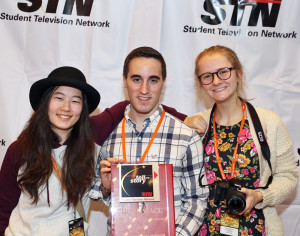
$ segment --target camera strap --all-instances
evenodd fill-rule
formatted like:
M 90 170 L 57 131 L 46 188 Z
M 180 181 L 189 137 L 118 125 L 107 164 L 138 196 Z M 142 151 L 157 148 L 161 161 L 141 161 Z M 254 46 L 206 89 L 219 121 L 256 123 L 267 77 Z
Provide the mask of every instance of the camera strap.
M 268 188 L 269 184 L 272 182 L 273 178 L 272 168 L 270 158 L 271 157 L 270 152 L 269 146 L 265 137 L 265 135 L 260 121 L 257 113 L 254 107 L 248 102 L 246 102 L 247 107 L 249 111 L 251 117 L 256 133 L 258 139 L 261 147 L 261 149 L 263 156 L 267 162 L 271 171 L 271 174 L 268 179 L 267 183 L 264 187 L 260 187 L 258 188 L 264 189 Z
M 267 189 L 268 187 L 271 183 L 273 179 L 272 166 L 271 167 L 270 156 L 270 150 L 260 121 L 257 113 L 254 107 L 248 102 L 246 102 L 247 107 L 249 111 L 256 133 L 258 139 L 260 144 L 262 153 L 269 166 L 271 171 L 271 175 L 268 179 L 267 184 L 263 187 L 258 187 L 261 189 Z M 205 148 L 211 136 L 211 123 L 214 113 L 216 106 L 216 104 L 214 104 L 213 108 L 212 108 L 209 121 L 209 125 L 205 137 L 202 142 L 203 142 L 203 147 Z M 202 188 L 209 185 L 204 185 L 202 184 L 202 180 L 204 176 L 204 174 L 200 174 L 199 177 L 199 184 Z M 201 169 L 202 173 L 202 169 L 204 165 L 203 165 Z M 240 99 L 243 101 L 241 98 Z

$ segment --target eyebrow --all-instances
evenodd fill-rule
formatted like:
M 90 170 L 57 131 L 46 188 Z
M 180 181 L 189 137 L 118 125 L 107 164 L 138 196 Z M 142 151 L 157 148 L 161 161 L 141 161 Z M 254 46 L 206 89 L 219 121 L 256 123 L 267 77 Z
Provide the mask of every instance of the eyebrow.
M 53 95 L 59 94 L 60 95 L 66 96 L 64 93 L 57 91 L 56 92 L 55 91 Z M 71 97 L 74 98 L 78 98 L 82 100 L 82 97 L 77 95 Z
M 160 77 L 155 75 L 151 75 L 149 78 L 153 79 L 157 79 L 160 80 L 161 78 Z M 142 76 L 138 74 L 134 74 L 129 77 L 132 78 L 136 77 L 141 78 Z
M 217 69 L 213 72 L 206 72 L 202 74 L 213 73 L 214 73 L 222 69 L 229 68 L 233 66 L 224 66 L 226 67 L 221 67 Z
M 149 76 L 151 77 L 149 78 L 156 79 L 160 80 L 161 78 L 159 76 L 153 75 L 151 76 Z

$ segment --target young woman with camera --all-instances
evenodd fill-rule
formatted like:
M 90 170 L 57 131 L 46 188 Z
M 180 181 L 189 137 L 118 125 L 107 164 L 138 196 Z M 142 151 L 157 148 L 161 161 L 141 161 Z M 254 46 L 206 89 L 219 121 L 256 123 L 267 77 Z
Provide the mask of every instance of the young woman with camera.
M 298 172 L 296 168 L 292 142 L 285 126 L 277 114 L 264 108 L 254 107 L 257 113 L 269 146 L 271 168 L 263 155 L 249 110 L 244 93 L 244 71 L 235 51 L 223 46 L 213 46 L 201 52 L 197 57 L 195 63 L 195 73 L 198 79 L 200 86 L 207 96 L 215 102 L 214 108 L 196 114 L 202 116 L 208 125 L 205 136 L 204 156 L 207 180 L 210 185 L 210 193 L 204 222 L 199 231 L 199 235 L 283 235 L 283 229 L 281 220 L 276 211 L 275 205 L 284 201 L 296 187 L 298 180 Z M 239 191 L 245 195 L 246 204 L 241 212 L 234 214 L 226 209 L 226 204 L 221 202 L 225 197 L 219 194 L 226 194 L 229 188 L 240 189 L 231 182 L 235 179 L 242 179 L 242 187 Z M 271 175 L 274 179 L 266 189 L 258 188 L 266 185 Z M 215 197 L 222 200 L 218 204 L 214 201 Z M 226 183 L 230 182 L 224 189 L 220 183 Z

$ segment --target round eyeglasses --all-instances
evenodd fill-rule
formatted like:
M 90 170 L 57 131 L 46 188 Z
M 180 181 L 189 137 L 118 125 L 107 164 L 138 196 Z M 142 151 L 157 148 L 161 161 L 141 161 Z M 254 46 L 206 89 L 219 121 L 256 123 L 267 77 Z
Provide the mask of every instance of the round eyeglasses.
M 236 68 L 232 67 L 227 67 L 225 68 L 219 69 L 219 70 L 213 73 L 209 73 L 209 72 L 199 75 L 198 78 L 201 82 L 204 85 L 208 85 L 212 83 L 214 79 L 214 74 L 216 74 L 220 80 L 226 80 L 230 78 L 231 76 L 231 71 Z

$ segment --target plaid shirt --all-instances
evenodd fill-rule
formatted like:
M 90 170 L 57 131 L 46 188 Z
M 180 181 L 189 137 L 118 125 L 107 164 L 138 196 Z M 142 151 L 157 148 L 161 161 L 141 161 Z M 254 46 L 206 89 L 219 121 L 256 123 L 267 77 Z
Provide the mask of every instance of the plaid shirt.
M 175 207 L 176 235 L 194 235 L 202 223 L 207 201 L 208 189 L 203 189 L 199 187 L 198 179 L 203 162 L 203 147 L 199 136 L 195 131 L 173 116 L 165 112 L 165 116 L 156 136 L 148 152 L 144 162 L 157 162 L 169 164 L 173 164 L 174 202 Z M 149 142 L 161 116 L 162 110 L 161 105 L 153 115 L 144 121 L 144 129 L 140 132 L 136 130 L 136 124 L 129 118 L 130 104 L 125 110 L 125 129 L 127 162 L 139 162 Z M 96 199 L 102 199 L 103 196 L 100 189 L 101 180 L 100 179 L 100 161 L 109 157 L 114 157 L 119 159 L 123 159 L 122 146 L 122 121 L 119 124 L 104 143 L 100 151 L 100 155 L 98 161 L 95 181 L 90 193 L 90 197 Z M 110 199 L 104 199 L 109 203 Z M 205 184 L 206 178 L 203 183 Z

